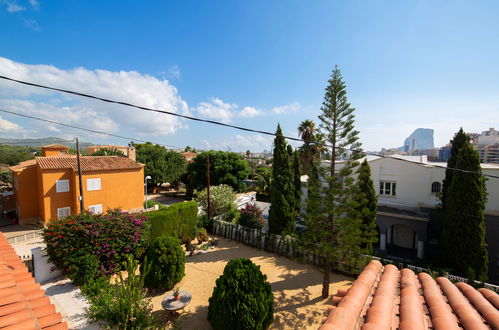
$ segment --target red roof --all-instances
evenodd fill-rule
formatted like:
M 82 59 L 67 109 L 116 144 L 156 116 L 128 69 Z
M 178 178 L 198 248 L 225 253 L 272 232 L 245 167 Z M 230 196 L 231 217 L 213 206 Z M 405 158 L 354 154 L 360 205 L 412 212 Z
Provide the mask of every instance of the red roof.
M 319 330 L 343 330 L 360 329 L 364 330 L 385 329 L 437 329 L 499 329 L 499 294 L 487 289 L 476 289 L 465 283 L 459 282 L 455 284 L 445 277 L 440 277 L 435 280 L 429 275 L 425 273 L 416 274 L 410 269 L 398 270 L 396 266 L 390 265 L 383 266 L 379 261 L 371 261 L 348 290 L 339 290 L 337 294 L 332 301 L 333 305 L 325 322 Z
M 118 170 L 129 169 L 139 169 L 144 166 L 127 157 L 109 156 L 80 156 L 81 170 L 84 171 Z M 37 157 L 36 160 L 41 169 L 51 169 L 55 170 L 60 169 L 70 169 L 77 170 L 77 160 L 76 155 L 70 157 L 66 156 L 62 157 L 58 157 L 54 156 L 50 157 Z
M 69 148 L 69 147 L 64 145 L 58 144 L 50 144 L 52 145 L 48 145 L 42 146 L 42 149 L 64 149 L 68 150 Z
M 44 292 L 35 281 L 24 264 L 9 244 L 7 240 L 1 232 L 0 235 L 0 326 L 1 330 L 12 329 L 68 329 L 66 322 L 62 322 L 61 314 L 56 312 L 55 306 L 51 304 L 49 298 L 45 296 Z

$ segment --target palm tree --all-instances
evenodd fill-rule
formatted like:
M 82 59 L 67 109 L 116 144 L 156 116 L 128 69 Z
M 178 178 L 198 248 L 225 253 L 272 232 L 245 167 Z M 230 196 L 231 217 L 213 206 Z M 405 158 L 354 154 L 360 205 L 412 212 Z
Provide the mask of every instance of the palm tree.
M 315 133 L 315 123 L 311 120 L 307 119 L 302 121 L 298 127 L 298 132 L 301 139 L 305 141 L 301 148 L 301 164 L 304 174 L 308 174 L 312 164 L 312 160 L 317 158 L 320 154 L 323 148 L 320 143 L 324 142 L 324 137 L 319 133 Z
M 299 124 L 298 131 L 300 136 L 302 140 L 309 141 L 314 134 L 315 130 L 315 124 L 312 120 L 306 119 Z M 309 142 L 305 142 L 306 145 Z

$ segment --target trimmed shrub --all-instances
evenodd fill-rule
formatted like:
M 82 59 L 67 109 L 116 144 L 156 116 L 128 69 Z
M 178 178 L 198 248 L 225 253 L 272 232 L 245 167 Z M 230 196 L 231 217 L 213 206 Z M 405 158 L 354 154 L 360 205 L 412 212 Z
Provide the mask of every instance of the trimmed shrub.
M 158 237 L 153 240 L 150 245 L 146 255 L 147 262 L 143 263 L 143 267 L 146 263 L 150 269 L 145 275 L 145 286 L 149 288 L 157 288 L 166 290 L 170 289 L 184 277 L 185 273 L 185 254 L 177 238 L 169 237 Z M 141 271 L 144 270 L 142 266 Z
M 266 281 L 267 277 L 260 271 L 260 267 L 255 265 L 250 259 L 240 258 L 231 260 L 226 266 L 223 274 L 218 278 L 212 295 L 209 300 L 208 319 L 214 329 L 266 329 L 273 322 L 273 295 L 270 284 Z
M 196 236 L 197 226 L 197 213 L 198 211 L 196 202 L 191 201 L 189 202 L 185 202 L 174 204 L 164 210 L 149 212 L 145 213 L 151 224 L 151 234 L 150 239 L 152 240 L 158 237 L 165 236 L 170 236 L 180 238 L 183 240 L 192 239 Z
M 253 205 L 247 204 L 246 207 L 240 210 L 240 215 L 238 221 L 239 224 L 246 227 L 254 229 L 262 229 L 264 225 L 264 219 L 262 215 L 262 211 L 258 207 Z
M 138 218 L 130 214 L 115 210 L 105 215 L 94 215 L 87 212 L 76 215 L 72 215 L 60 220 L 52 220 L 43 231 L 43 238 L 46 244 L 46 248 L 50 261 L 73 281 L 76 285 L 80 285 L 96 277 L 115 273 L 121 269 L 123 261 L 129 253 L 140 259 L 148 244 L 148 233 L 144 224 L 146 217 Z

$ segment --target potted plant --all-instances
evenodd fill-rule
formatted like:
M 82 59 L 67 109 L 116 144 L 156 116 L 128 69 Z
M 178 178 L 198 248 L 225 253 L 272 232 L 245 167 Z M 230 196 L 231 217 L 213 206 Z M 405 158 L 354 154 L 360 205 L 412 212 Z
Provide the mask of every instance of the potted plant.
M 175 288 L 173 292 L 173 296 L 175 301 L 179 300 L 179 295 L 180 291 L 178 287 L 176 288 Z

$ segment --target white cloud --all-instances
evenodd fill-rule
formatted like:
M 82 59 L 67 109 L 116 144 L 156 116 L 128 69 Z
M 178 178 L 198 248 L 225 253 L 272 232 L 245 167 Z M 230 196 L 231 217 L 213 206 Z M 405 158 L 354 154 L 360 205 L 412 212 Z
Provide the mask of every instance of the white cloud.
M 29 0 L 30 6 L 31 4 L 32 9 L 37 10 L 39 10 L 40 6 L 38 1 L 36 0 Z
M 260 134 L 242 135 L 238 135 L 230 136 L 230 137 L 218 143 L 209 144 L 207 141 L 202 141 L 203 144 L 208 145 L 212 148 L 218 150 L 244 151 L 249 150 L 253 152 L 257 152 L 265 150 L 269 150 L 272 148 L 273 138 L 270 136 L 265 136 Z
M 260 110 L 250 106 L 246 106 L 239 112 L 239 116 L 243 118 L 250 118 L 264 114 L 262 113 L 264 112 Z
M 19 5 L 17 0 L 2 0 L 0 3 L 2 3 L 6 6 L 6 10 L 10 13 L 12 13 L 26 10 L 26 8 L 20 5 Z
M 177 130 L 185 127 L 184 123 L 176 117 L 150 112 L 146 112 L 123 106 L 111 104 L 67 94 L 54 93 L 49 91 L 1 80 L 0 85 L 0 102 L 6 109 L 67 123 L 112 133 L 126 127 L 126 135 L 154 136 L 174 134 Z M 28 81 L 60 88 L 83 92 L 107 98 L 131 103 L 146 107 L 161 109 L 176 113 L 190 114 L 189 109 L 186 102 L 178 95 L 177 89 L 166 81 L 148 75 L 144 75 L 134 71 L 123 71 L 115 72 L 104 70 L 91 70 L 81 67 L 73 69 L 65 70 L 49 65 L 29 65 L 12 61 L 8 59 L 0 57 L 0 74 L 16 79 Z
M 272 108 L 272 113 L 277 114 L 284 114 L 296 111 L 300 109 L 300 103 L 296 101 L 293 102 L 285 105 L 279 106 Z
M 18 132 L 22 131 L 22 130 L 21 126 L 17 125 L 17 124 L 4 119 L 0 116 L 0 132 L 6 132 L 10 133 L 14 132 Z
M 195 110 L 200 114 L 202 118 L 206 118 L 219 120 L 223 122 L 223 123 L 227 123 L 231 122 L 235 114 L 235 110 L 238 106 L 235 104 L 224 103 L 221 99 L 217 98 L 211 98 L 211 102 L 203 102 L 199 103 Z

